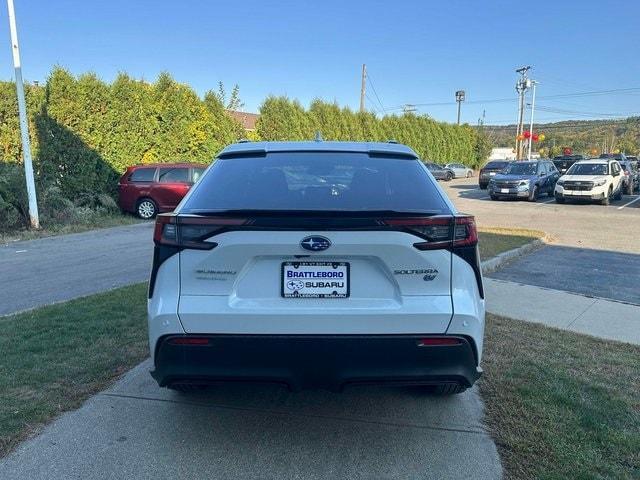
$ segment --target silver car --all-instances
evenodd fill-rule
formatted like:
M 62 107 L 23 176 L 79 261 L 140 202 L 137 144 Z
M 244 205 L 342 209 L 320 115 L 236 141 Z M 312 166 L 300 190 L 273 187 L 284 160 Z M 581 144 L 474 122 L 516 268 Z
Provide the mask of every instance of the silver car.
M 455 178 L 468 178 L 473 177 L 474 173 L 473 169 L 470 168 L 460 163 L 450 163 L 445 165 L 445 168 L 450 169 L 453 173 Z

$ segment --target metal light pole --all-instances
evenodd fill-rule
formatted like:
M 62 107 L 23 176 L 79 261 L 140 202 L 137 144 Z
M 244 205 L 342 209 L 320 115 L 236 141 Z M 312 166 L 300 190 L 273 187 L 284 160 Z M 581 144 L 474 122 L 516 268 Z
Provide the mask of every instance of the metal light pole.
M 534 114 L 535 104 L 536 86 L 538 82 L 532 81 L 531 83 L 533 88 L 532 93 L 531 113 L 529 133 L 528 150 L 527 160 L 531 160 L 531 156 L 533 137 L 533 130 Z
M 465 99 L 465 91 L 461 90 L 455 92 L 455 96 L 457 104 L 458 104 L 457 113 L 457 125 L 460 125 L 461 109 L 461 104 Z
M 26 108 L 20 58 L 14 7 L 13 0 L 7 0 L 8 11 L 12 49 L 18 105 L 19 115 L 25 174 L 27 192 L 28 196 L 30 223 L 31 227 L 36 229 L 40 228 L 32 161 Z

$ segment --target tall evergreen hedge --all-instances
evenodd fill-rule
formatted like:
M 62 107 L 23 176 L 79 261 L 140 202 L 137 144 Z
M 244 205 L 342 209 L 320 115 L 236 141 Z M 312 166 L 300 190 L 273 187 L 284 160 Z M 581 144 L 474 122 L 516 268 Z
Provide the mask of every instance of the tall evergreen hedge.
M 167 74 L 161 74 L 154 83 L 134 79 L 122 73 L 109 85 L 93 74 L 74 76 L 64 69 L 55 68 L 44 86 L 27 85 L 26 92 L 32 147 L 37 181 L 40 187 L 58 186 L 67 198 L 72 199 L 87 193 L 114 193 L 118 176 L 130 165 L 140 163 L 184 161 L 208 163 L 220 149 L 244 136 L 241 125 L 224 113 L 224 107 L 214 92 L 208 92 L 202 100 L 190 87 L 176 82 Z M 4 162 L 21 162 L 22 158 L 14 82 L 0 82 L 0 160 Z
M 268 97 L 262 105 L 257 126 L 257 135 L 264 140 L 295 140 L 312 139 L 316 131 L 320 131 L 324 140 L 349 140 L 386 141 L 392 139 L 410 146 L 424 159 L 441 163 L 460 162 L 473 167 L 477 167 L 486 160 L 491 148 L 490 144 L 482 132 L 465 125 L 461 126 L 439 122 L 425 115 L 405 114 L 401 116 L 392 115 L 379 118 L 368 112 L 362 113 L 353 111 L 347 108 L 340 108 L 337 104 L 314 100 L 308 109 L 303 108 L 299 102 L 283 97 Z
M 201 98 L 188 86 L 176 82 L 167 74 L 163 74 L 153 83 L 132 78 L 122 72 L 112 83 L 106 83 L 92 73 L 75 76 L 61 68 L 55 68 L 43 86 L 26 85 L 26 93 L 36 177 L 39 189 L 55 186 L 70 200 L 89 193 L 115 193 L 117 178 L 128 165 L 140 163 L 184 161 L 209 163 L 220 149 L 246 135 L 240 124 L 227 115 L 218 95 L 210 91 Z M 262 105 L 256 131 L 250 135 L 252 139 L 277 140 L 311 140 L 319 129 L 326 140 L 395 140 L 410 145 L 424 158 L 442 163 L 454 161 L 476 166 L 488 155 L 488 144 L 473 128 L 440 123 L 427 116 L 407 115 L 378 118 L 370 113 L 357 113 L 336 104 L 316 100 L 306 109 L 296 101 L 283 97 L 268 97 Z M 22 158 L 14 82 L 0 82 L 0 162 L 19 163 Z

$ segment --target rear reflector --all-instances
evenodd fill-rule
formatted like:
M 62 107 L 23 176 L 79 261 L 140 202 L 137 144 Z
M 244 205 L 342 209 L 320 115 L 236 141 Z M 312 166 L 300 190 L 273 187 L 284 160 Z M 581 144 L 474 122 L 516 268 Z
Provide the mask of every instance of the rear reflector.
M 172 345 L 197 345 L 195 346 L 209 345 L 209 339 L 205 337 L 175 337 L 168 340 L 168 343 Z
M 421 339 L 417 342 L 417 347 L 438 346 L 444 346 L 459 345 L 463 343 L 461 339 L 454 337 L 429 337 Z

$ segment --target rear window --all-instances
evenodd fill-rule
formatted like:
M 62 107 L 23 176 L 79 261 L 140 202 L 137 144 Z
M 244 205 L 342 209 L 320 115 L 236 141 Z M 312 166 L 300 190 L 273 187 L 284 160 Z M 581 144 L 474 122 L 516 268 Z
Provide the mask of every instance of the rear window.
M 180 167 L 174 167 L 170 168 L 160 168 L 159 178 L 159 182 L 164 183 L 185 183 L 189 182 L 189 172 L 188 168 Z
M 417 213 L 450 213 L 447 205 L 418 160 L 386 157 L 372 157 L 363 153 L 273 152 L 265 156 L 240 158 L 220 159 L 214 164 L 201 180 L 181 209 L 182 213 L 192 213 L 236 210 L 299 211 L 375 211 L 384 210 Z
M 505 162 L 494 161 L 487 163 L 485 166 L 485 168 L 497 169 L 501 169 L 505 168 L 508 164 L 508 162 Z
M 135 169 L 129 178 L 130 181 L 135 182 L 151 182 L 154 180 L 156 169 L 154 168 L 139 168 Z

